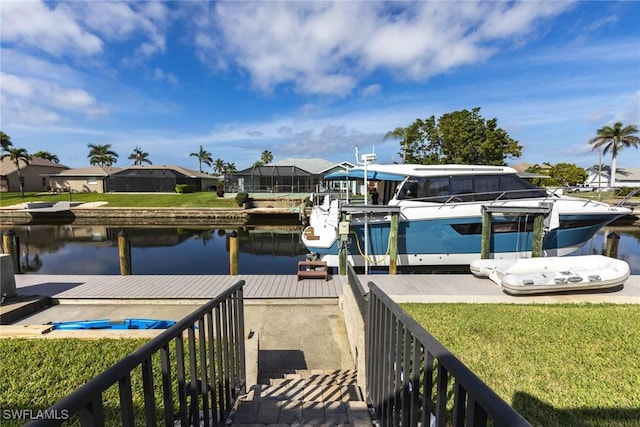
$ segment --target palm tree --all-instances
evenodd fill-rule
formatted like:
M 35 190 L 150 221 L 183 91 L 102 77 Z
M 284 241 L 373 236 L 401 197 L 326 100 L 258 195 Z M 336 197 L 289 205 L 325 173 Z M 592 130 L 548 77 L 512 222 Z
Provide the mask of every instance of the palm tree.
M 190 156 L 196 157 L 198 158 L 199 166 L 199 171 L 202 172 L 202 162 L 210 167 L 212 166 L 213 160 L 210 153 L 204 149 L 202 145 L 200 145 L 200 147 L 199 152 L 195 153 L 197 152 L 190 153 Z
M 237 169 L 234 163 L 226 163 L 225 166 L 225 173 L 227 173 L 231 174 L 237 172 Z
M 88 144 L 90 151 L 88 157 L 92 166 L 96 165 L 103 166 L 111 166 L 117 162 L 118 154 L 111 150 L 111 144 L 106 144 L 102 145 L 98 144 Z
M 8 150 L 9 147 L 13 145 L 9 136 L 3 132 L 0 131 L 0 140 L 1 150 L 4 151 Z
M 33 154 L 32 157 L 37 157 L 50 161 L 57 163 L 59 163 L 59 159 L 57 155 L 52 154 L 46 151 L 41 150 Z
M 268 150 L 264 150 L 261 154 L 261 161 L 263 165 L 269 164 L 273 159 L 273 154 Z
M 31 157 L 28 153 L 26 149 L 22 148 L 8 148 L 3 150 L 7 153 L 0 155 L 0 160 L 4 160 L 7 156 L 16 165 L 17 169 L 17 173 L 19 181 L 20 193 L 23 198 L 24 196 L 24 185 L 20 167 L 20 162 L 23 162 L 25 166 L 30 164 Z
M 403 163 L 415 163 L 414 154 L 413 156 L 414 151 L 408 145 L 415 143 L 420 137 L 417 126 L 414 124 L 406 128 L 398 127 L 391 131 L 387 132 L 384 136 L 384 140 L 391 139 L 397 139 L 401 140 L 402 146 L 401 150 Z
M 638 129 L 637 125 L 633 125 L 623 126 L 622 122 L 617 122 L 612 126 L 606 125 L 597 131 L 597 136 L 593 138 L 589 141 L 593 150 L 599 149 L 603 149 L 602 153 L 606 154 L 611 151 L 612 158 L 610 172 L 610 187 L 615 187 L 615 182 L 617 159 L 618 152 L 623 148 L 632 146 L 637 148 L 640 141 L 640 137 L 636 136 Z
M 134 165 L 141 165 L 144 163 L 146 163 L 150 165 L 153 163 L 148 159 L 149 153 L 142 151 L 142 149 L 138 146 L 136 146 L 133 151 L 132 154 L 129 155 L 128 159 L 133 160 L 134 160 Z
M 215 172 L 219 175 L 224 173 L 225 169 L 225 163 L 221 158 L 217 158 L 214 163 L 213 167 L 214 171 Z

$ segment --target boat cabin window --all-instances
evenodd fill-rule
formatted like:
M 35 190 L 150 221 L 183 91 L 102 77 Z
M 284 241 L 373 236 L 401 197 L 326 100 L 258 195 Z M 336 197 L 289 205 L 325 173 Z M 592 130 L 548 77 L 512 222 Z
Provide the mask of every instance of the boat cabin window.
M 442 203 L 449 202 L 465 202 L 493 200 L 497 198 L 504 199 L 515 199 L 547 196 L 545 190 L 537 187 L 515 175 L 464 175 L 462 176 L 427 177 L 409 177 L 402 185 L 397 194 L 397 199 L 419 199 L 427 201 Z

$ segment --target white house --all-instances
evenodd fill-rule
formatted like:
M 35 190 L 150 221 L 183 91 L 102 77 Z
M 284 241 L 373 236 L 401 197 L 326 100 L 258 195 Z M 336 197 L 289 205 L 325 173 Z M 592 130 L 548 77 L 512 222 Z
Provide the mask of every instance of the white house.
M 616 169 L 616 174 L 613 187 L 618 188 L 627 187 L 631 188 L 640 187 L 640 168 L 628 168 L 620 167 Z M 585 185 L 596 188 L 609 188 L 610 173 L 610 169 L 602 170 L 600 176 L 599 176 L 597 167 L 591 167 L 586 170 L 588 174 L 587 180 L 585 181 Z

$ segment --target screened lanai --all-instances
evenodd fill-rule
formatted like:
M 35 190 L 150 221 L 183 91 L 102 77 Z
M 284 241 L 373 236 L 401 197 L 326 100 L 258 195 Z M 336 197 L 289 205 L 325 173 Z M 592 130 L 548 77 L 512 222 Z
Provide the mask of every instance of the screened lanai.
M 252 167 L 238 172 L 231 175 L 226 178 L 226 190 L 232 192 L 260 192 L 285 193 L 294 192 L 294 193 L 314 191 L 321 178 L 315 176 L 311 173 L 296 166 L 265 165 Z

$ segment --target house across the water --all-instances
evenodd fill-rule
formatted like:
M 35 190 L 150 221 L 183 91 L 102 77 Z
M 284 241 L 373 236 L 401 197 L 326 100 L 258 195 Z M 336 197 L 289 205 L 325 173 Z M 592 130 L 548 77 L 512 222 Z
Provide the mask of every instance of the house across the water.
M 6 157 L 0 161 L 0 192 L 20 192 L 20 182 L 22 179 L 23 190 L 27 192 L 40 192 L 47 191 L 49 184 L 47 175 L 54 174 L 68 169 L 67 166 L 37 157 L 32 156 L 28 165 L 21 160 L 19 164 L 20 168 L 19 174 L 17 165 L 8 157 Z
M 162 166 L 154 165 L 144 165 L 120 168 L 116 167 L 98 166 L 66 170 L 59 173 L 48 175 L 49 184 L 54 191 L 93 192 L 101 193 L 112 192 L 168 192 L 172 193 L 176 191 L 176 185 L 183 184 L 192 185 L 195 191 L 204 191 L 215 188 L 219 177 L 177 166 L 169 165 Z
M 225 189 L 229 192 L 255 192 L 282 193 L 301 193 L 318 191 L 330 189 L 323 180 L 324 175 L 337 171 L 342 171 L 346 168 L 351 168 L 355 166 L 348 162 L 337 163 L 319 158 L 290 158 L 262 166 L 253 166 L 230 175 L 225 175 Z

